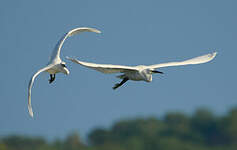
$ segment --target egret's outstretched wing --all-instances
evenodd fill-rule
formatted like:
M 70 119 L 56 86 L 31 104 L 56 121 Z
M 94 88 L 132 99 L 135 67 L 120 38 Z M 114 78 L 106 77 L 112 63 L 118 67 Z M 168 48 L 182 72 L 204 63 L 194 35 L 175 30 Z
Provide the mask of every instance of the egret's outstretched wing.
M 201 56 L 190 59 L 180 62 L 172 62 L 159 64 L 153 65 L 148 66 L 148 68 L 156 69 L 157 68 L 172 66 L 188 65 L 191 64 L 199 64 L 208 62 L 212 60 L 216 56 L 217 52 L 213 52 L 215 53 L 212 53 Z
M 101 33 L 101 31 L 97 30 L 97 29 L 85 27 L 80 27 L 82 28 L 77 28 L 72 30 L 65 34 L 64 35 L 58 42 L 55 47 L 55 49 L 54 49 L 50 59 L 50 63 L 51 62 L 55 59 L 60 59 L 60 53 L 62 46 L 64 42 L 67 38 L 79 33 L 84 32 L 90 32 Z
M 33 117 L 33 113 L 31 103 L 31 92 L 32 86 L 36 77 L 42 72 L 47 70 L 52 67 L 51 66 L 51 65 L 47 66 L 46 67 L 39 70 L 33 75 L 29 83 L 28 88 L 28 110 L 31 117 Z
M 123 73 L 131 71 L 136 71 L 138 70 L 134 67 L 126 66 L 115 65 L 105 64 L 99 64 L 91 63 L 80 61 L 79 60 L 68 57 L 66 57 L 67 59 L 72 61 L 73 62 L 89 68 L 94 69 L 100 72 L 105 73 L 121 73 L 119 72 Z

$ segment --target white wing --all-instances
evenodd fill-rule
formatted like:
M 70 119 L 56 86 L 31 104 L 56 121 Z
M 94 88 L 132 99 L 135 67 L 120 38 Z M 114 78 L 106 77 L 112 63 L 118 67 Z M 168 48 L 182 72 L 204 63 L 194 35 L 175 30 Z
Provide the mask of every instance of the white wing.
M 31 117 L 33 117 L 33 113 L 31 103 L 31 90 L 35 79 L 40 73 L 49 69 L 50 67 L 51 69 L 51 65 L 47 66 L 46 67 L 39 70 L 33 75 L 29 83 L 28 88 L 28 110 Z
M 73 62 L 89 68 L 96 70 L 103 73 L 120 73 L 120 72 L 122 73 L 132 71 L 138 71 L 135 67 L 125 66 L 117 65 L 103 64 L 99 64 L 91 63 L 80 61 L 79 60 L 68 57 L 66 57 L 67 59 L 72 61 Z
M 72 30 L 65 34 L 64 35 L 58 42 L 55 47 L 55 49 L 54 49 L 50 59 L 50 63 L 51 62 L 56 59 L 59 59 L 60 61 L 60 53 L 62 46 L 64 42 L 67 38 L 79 33 L 84 32 L 91 32 L 100 33 L 102 32 L 98 30 L 93 28 L 81 27 L 82 28 L 77 28 Z
M 190 59 L 180 62 L 172 62 L 159 64 L 147 66 L 148 68 L 152 68 L 152 69 L 164 67 L 173 66 L 187 65 L 192 64 L 199 64 L 208 62 L 212 60 L 216 56 L 217 52 L 213 52 L 215 53 L 212 53 L 201 56 Z

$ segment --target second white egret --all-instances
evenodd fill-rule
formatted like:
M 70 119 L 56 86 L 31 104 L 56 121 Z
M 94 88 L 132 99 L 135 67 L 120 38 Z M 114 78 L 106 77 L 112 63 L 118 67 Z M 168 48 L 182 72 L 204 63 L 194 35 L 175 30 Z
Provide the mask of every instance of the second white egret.
M 145 65 L 131 66 L 112 65 L 108 64 L 98 64 L 80 61 L 76 59 L 68 57 L 66 57 L 67 59 L 72 61 L 73 62 L 81 65 L 98 71 L 104 73 L 123 73 L 122 75 L 116 76 L 121 79 L 123 80 L 121 82 L 114 85 L 113 89 L 116 89 L 122 85 L 129 80 L 138 81 L 142 81 L 151 82 L 152 80 L 152 74 L 154 73 L 158 73 L 162 74 L 164 73 L 156 70 L 154 69 L 156 69 L 164 67 L 173 66 L 177 66 L 193 64 L 199 64 L 208 62 L 212 60 L 216 56 L 217 52 L 213 52 L 215 53 L 212 53 L 197 57 L 183 61 L 179 62 L 173 62 L 158 64 L 146 66 Z
M 49 62 L 47 66 L 37 71 L 32 77 L 29 83 L 28 88 L 28 110 L 31 117 L 33 117 L 33 113 L 31 103 L 31 89 L 35 79 L 41 72 L 48 72 L 50 75 L 49 83 L 52 83 L 55 79 L 55 74 L 60 72 L 65 74 L 67 75 L 69 74 L 69 70 L 66 67 L 65 62 L 60 59 L 60 52 L 63 44 L 65 40 L 69 37 L 82 32 L 91 32 L 102 33 L 98 30 L 93 28 L 81 27 L 83 28 L 76 28 L 70 31 L 63 35 L 63 36 L 58 42 L 54 49 Z

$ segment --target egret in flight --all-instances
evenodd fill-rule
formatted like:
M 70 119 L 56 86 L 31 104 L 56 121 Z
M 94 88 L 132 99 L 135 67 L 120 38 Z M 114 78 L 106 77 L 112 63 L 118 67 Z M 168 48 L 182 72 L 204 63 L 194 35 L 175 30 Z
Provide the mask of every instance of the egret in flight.
M 138 81 L 142 81 L 151 82 L 152 80 L 152 74 L 154 73 L 158 73 L 162 74 L 164 73 L 156 70 L 154 69 L 171 66 L 176 66 L 194 64 L 198 64 L 205 63 L 210 61 L 216 56 L 217 52 L 213 52 L 215 53 L 212 53 L 197 57 L 183 61 L 179 62 L 171 62 L 158 64 L 146 66 L 145 65 L 131 66 L 112 65 L 108 64 L 98 64 L 80 61 L 76 59 L 68 57 L 66 57 L 67 59 L 72 61 L 73 62 L 81 65 L 98 71 L 104 73 L 108 74 L 111 73 L 123 73 L 122 75 L 116 76 L 121 79 L 123 80 L 121 82 L 114 85 L 113 89 L 115 90 L 129 80 Z
M 50 75 L 49 83 L 52 83 L 55 79 L 55 74 L 60 72 L 65 74 L 67 75 L 70 73 L 65 64 L 67 64 L 66 63 L 60 59 L 60 53 L 62 46 L 64 42 L 67 38 L 79 33 L 84 32 L 89 32 L 102 33 L 98 30 L 93 28 L 81 27 L 83 28 L 78 28 L 74 29 L 63 35 L 61 39 L 59 40 L 54 49 L 50 58 L 50 60 L 47 66 L 37 71 L 32 77 L 29 83 L 28 88 L 28 110 L 31 117 L 33 117 L 33 113 L 31 103 L 31 89 L 34 81 L 37 76 L 42 72 L 48 72 Z

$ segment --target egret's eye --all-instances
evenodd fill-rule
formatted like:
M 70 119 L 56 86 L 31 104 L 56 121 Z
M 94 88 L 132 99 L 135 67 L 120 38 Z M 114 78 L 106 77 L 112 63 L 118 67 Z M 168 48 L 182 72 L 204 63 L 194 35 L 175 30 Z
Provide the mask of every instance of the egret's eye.
M 61 64 L 61 66 L 66 67 L 66 65 L 65 64 Z

